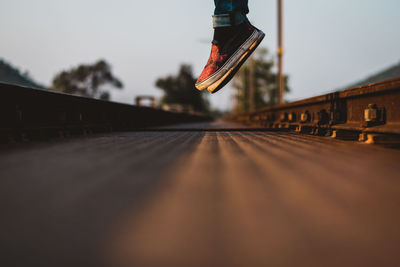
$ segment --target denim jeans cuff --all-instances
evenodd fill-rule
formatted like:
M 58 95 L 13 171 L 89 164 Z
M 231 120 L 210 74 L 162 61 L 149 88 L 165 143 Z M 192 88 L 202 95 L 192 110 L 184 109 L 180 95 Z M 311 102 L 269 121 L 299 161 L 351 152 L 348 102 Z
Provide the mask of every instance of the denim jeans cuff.
M 247 15 L 240 12 L 235 12 L 230 14 L 225 14 L 213 15 L 213 27 L 215 28 L 222 27 L 226 27 L 233 26 L 241 24 L 246 21 L 247 21 Z

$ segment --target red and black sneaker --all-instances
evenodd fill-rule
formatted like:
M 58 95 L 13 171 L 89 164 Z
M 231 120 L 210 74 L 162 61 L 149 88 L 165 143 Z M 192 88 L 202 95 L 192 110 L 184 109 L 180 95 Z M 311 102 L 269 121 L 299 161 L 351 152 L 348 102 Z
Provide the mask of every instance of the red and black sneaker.
M 241 66 L 262 41 L 266 34 L 254 27 L 249 23 L 247 22 L 237 26 L 222 28 L 216 28 L 210 57 L 203 71 L 197 81 L 195 86 L 199 90 L 207 89 L 211 93 L 215 93 L 227 84 L 237 72 Z

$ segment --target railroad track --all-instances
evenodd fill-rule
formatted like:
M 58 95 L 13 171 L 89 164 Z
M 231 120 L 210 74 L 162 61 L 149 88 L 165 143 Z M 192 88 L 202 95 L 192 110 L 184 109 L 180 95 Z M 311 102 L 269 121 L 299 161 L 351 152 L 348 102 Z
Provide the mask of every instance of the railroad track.
M 400 150 L 387 147 L 366 145 L 356 140 L 343 140 L 316 135 L 332 134 L 340 126 L 351 127 L 349 119 L 323 124 L 316 117 L 322 106 L 329 115 L 332 102 L 323 97 L 313 103 L 299 102 L 230 118 L 242 124 L 222 122 L 204 123 L 205 117 L 183 115 L 56 94 L 15 87 L 6 87 L 17 90 L 1 100 L 2 130 L 6 139 L 25 135 L 30 140 L 36 140 L 39 132 L 47 139 L 50 134 L 76 131 L 76 138 L 57 138 L 41 142 L 8 142 L 0 146 L 0 252 L 0 266 L 19 266 L 68 267 L 72 266 L 125 267 L 182 266 L 186 267 L 279 266 L 285 267 L 300 266 L 355 267 L 400 266 L 399 246 L 400 234 L 400 182 L 398 170 Z M 397 115 L 391 113 L 389 97 L 383 97 L 380 92 L 397 94 L 396 81 L 383 83 L 393 85 L 364 100 L 348 98 L 334 101 L 346 102 L 347 118 L 375 118 L 364 107 L 376 103 L 377 118 L 384 114 L 384 121 L 371 121 L 365 126 L 345 129 L 356 133 L 396 135 L 394 124 Z M 301 117 L 302 111 L 309 111 L 309 122 L 287 121 L 290 111 Z M 134 117 L 146 115 L 171 119 L 144 122 Z M 282 120 L 268 121 L 268 116 L 279 116 L 283 114 Z M 85 127 L 95 132 L 89 135 L 83 135 Z M 178 122 L 196 122 L 191 124 L 169 125 Z M 389 127 L 390 131 L 378 132 Z M 300 126 L 302 131 L 294 132 Z
M 228 120 L 248 125 L 258 126 L 270 130 L 289 130 L 301 133 L 351 140 L 357 140 L 371 144 L 374 143 L 399 143 L 400 129 L 400 78 L 394 79 L 366 85 L 362 86 L 281 105 L 266 108 L 247 113 L 229 117 Z

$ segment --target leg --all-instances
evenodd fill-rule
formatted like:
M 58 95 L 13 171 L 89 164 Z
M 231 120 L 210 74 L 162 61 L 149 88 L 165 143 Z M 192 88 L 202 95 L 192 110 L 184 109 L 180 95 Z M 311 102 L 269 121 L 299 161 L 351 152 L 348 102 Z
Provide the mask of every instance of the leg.
M 206 65 L 196 83 L 196 88 L 200 90 L 206 89 L 213 94 L 224 87 L 232 78 L 241 66 L 261 42 L 265 35 L 263 32 L 251 25 L 246 16 L 248 12 L 248 0 L 214 0 L 216 6 L 213 18 L 214 31 L 214 35 L 210 57 Z
M 249 11 L 248 6 L 248 0 L 214 0 L 215 4 L 215 9 L 213 19 L 214 17 L 214 28 L 220 27 L 233 26 L 238 25 L 246 21 L 247 21 L 246 15 Z
M 249 13 L 248 6 L 248 0 L 214 0 L 216 8 L 214 14 L 216 15 L 229 13 L 236 12 L 241 12 L 245 14 Z

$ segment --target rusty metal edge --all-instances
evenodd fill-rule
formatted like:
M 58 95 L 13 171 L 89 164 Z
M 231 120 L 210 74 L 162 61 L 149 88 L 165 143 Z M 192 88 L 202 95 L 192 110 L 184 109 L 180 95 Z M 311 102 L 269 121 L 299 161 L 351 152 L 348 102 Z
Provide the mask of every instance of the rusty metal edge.
M 308 128 L 313 134 L 317 128 L 327 136 L 334 131 L 350 131 L 362 133 L 400 134 L 400 121 L 385 123 L 381 123 L 385 125 L 365 125 L 362 118 L 355 122 L 346 120 L 340 122 L 326 123 L 317 123 L 314 121 L 307 123 L 303 123 L 297 120 L 296 122 L 279 121 L 278 116 L 273 116 L 276 117 L 272 120 L 266 120 L 267 114 L 272 114 L 277 115 L 296 110 L 309 107 L 315 109 L 321 108 L 321 110 L 326 109 L 326 106 L 338 103 L 341 101 L 347 101 L 353 105 L 355 99 L 376 99 L 384 97 L 397 96 L 400 92 L 400 77 L 392 79 L 364 85 L 323 95 L 313 97 L 293 102 L 260 109 L 251 112 L 235 115 L 225 118 L 227 120 L 237 122 L 248 125 L 262 125 L 268 129 L 277 129 L 275 128 L 289 129 Z M 400 112 L 400 110 L 393 110 L 383 112 Z M 346 106 L 346 112 L 351 108 Z M 366 107 L 357 107 L 359 110 Z
M 325 103 L 329 101 L 329 97 L 333 94 L 339 94 L 339 97 L 344 98 L 352 97 L 357 96 L 364 96 L 368 94 L 373 94 L 381 92 L 386 92 L 400 88 L 400 77 L 392 79 L 360 86 L 348 89 L 342 91 L 338 91 L 327 94 L 322 95 L 308 98 L 292 102 L 274 106 L 258 109 L 254 111 L 236 115 L 235 116 L 255 115 L 261 112 L 275 111 L 284 110 L 290 108 L 305 106 L 313 104 Z
M 95 133 L 115 131 L 132 131 L 142 129 L 148 127 L 154 127 L 185 123 L 200 122 L 213 120 L 210 116 L 193 114 L 173 112 L 147 107 L 140 107 L 132 105 L 107 101 L 43 90 L 3 83 L 0 83 L 0 143 L 8 142 L 8 140 L 12 140 L 17 141 L 25 139 L 29 140 L 40 139 L 40 140 L 59 136 L 70 135 L 85 135 L 88 133 Z

